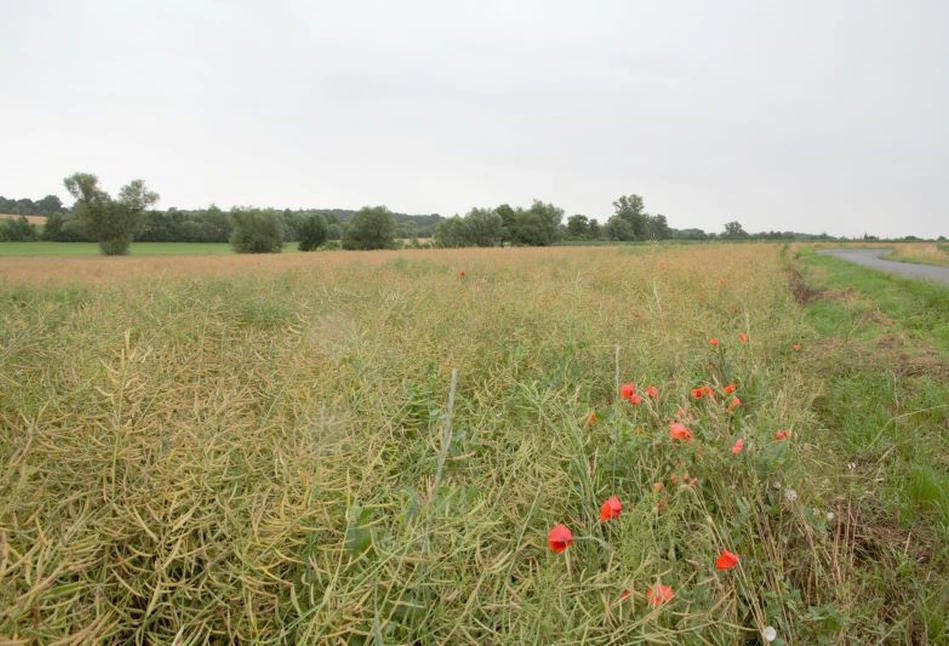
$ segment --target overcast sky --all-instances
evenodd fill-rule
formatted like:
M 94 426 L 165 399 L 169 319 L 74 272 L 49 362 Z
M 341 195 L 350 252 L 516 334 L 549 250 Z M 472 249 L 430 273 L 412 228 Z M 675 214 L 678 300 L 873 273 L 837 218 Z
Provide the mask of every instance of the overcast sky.
M 139 176 L 163 197 L 159 207 L 256 206 L 350 208 L 379 203 L 405 213 L 463 213 L 473 206 L 528 205 L 534 197 L 606 221 L 619 194 L 638 193 L 674 227 L 718 231 L 735 218 L 750 231 L 777 229 L 849 235 L 949 235 L 949 2 L 917 0 L 736 1 L 382 0 L 373 2 L 161 0 L 0 0 L 0 195 L 37 198 L 52 192 L 66 198 L 61 178 L 76 171 L 95 172 L 110 191 Z

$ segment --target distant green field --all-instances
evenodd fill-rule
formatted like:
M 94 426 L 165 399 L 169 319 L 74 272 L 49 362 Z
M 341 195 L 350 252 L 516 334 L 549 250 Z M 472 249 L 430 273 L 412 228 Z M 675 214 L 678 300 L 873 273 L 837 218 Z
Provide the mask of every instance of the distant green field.
M 0 256 L 19 256 L 23 257 L 42 256 L 92 256 L 99 255 L 99 244 L 80 242 L 76 243 L 46 242 L 0 242 Z M 130 254 L 134 256 L 195 255 L 221 255 L 234 253 L 229 243 L 180 243 L 140 242 L 131 244 Z M 284 251 L 296 251 L 296 243 L 292 243 Z

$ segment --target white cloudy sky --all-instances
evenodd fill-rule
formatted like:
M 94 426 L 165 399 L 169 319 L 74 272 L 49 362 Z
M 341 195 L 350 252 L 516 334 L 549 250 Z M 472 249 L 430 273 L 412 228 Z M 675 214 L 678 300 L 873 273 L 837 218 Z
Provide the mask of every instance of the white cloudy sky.
M 139 176 L 162 195 L 161 206 L 196 207 L 208 204 L 343 208 L 382 203 L 397 211 L 449 215 L 477 205 L 528 204 L 534 197 L 604 220 L 619 194 L 640 193 L 650 212 L 666 214 L 673 227 L 716 230 L 736 218 L 749 230 L 788 229 L 848 235 L 949 235 L 949 66 L 949 3 L 939 0 L 722 1 L 556 0 L 422 0 L 333 2 L 294 0 L 0 0 L 0 194 L 16 197 L 66 196 L 60 180 L 76 170 L 96 172 L 110 190 Z

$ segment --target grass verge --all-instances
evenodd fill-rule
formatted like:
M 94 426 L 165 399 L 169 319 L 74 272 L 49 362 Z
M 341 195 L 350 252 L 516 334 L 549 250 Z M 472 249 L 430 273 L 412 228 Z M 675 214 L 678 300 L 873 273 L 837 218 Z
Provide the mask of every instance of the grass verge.
M 894 250 L 890 253 L 882 256 L 884 259 L 902 262 L 940 266 L 949 266 L 949 243 L 902 243 L 893 246 Z
M 875 611 L 892 619 L 893 631 L 877 636 L 888 640 L 938 644 L 949 638 L 944 608 L 949 607 L 949 578 L 947 574 L 949 530 L 949 289 L 932 283 L 891 276 L 841 260 L 805 251 L 798 256 L 800 274 L 794 274 L 793 285 L 814 335 L 804 343 L 803 362 L 821 393 L 813 406 L 827 432 L 823 443 L 830 462 L 828 476 L 846 508 L 849 563 L 865 562 L 860 585 L 880 589 L 881 604 Z M 874 611 L 869 603 L 860 612 Z

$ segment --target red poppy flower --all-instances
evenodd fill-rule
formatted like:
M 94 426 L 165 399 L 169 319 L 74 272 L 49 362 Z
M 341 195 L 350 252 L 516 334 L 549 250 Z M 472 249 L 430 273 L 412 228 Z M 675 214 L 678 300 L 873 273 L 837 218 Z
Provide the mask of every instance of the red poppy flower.
M 462 269 L 459 273 L 459 276 L 463 278 L 466 276 L 466 272 L 463 270 Z
M 799 351 L 802 349 L 802 345 L 799 343 L 794 343 L 792 346 L 792 347 L 795 351 Z
M 737 389 L 737 385 L 733 383 L 730 383 L 723 388 L 723 392 L 726 394 L 730 394 L 734 393 Z
M 742 452 L 744 445 L 743 439 L 738 439 L 732 447 L 731 451 L 733 455 L 737 455 Z
M 716 569 L 720 571 L 732 569 L 739 563 L 739 559 L 738 555 L 728 551 L 727 549 L 722 549 L 722 551 L 716 562 Z
M 645 389 L 645 394 L 649 397 L 653 399 L 657 399 L 659 395 L 659 391 L 656 387 L 651 385 Z
M 595 411 L 591 411 L 588 415 L 586 421 L 587 425 L 592 426 L 598 422 L 598 417 Z
M 600 516 L 602 521 L 612 520 L 610 519 L 618 518 L 622 510 L 622 505 L 618 497 L 614 495 L 606 500 L 602 505 L 600 511 Z
M 658 492 L 662 491 L 665 487 L 664 483 L 660 481 L 653 484 L 653 490 L 654 492 Z
M 779 430 L 775 435 L 775 440 L 780 441 L 784 441 L 790 438 L 792 432 L 789 430 Z
M 718 347 L 720 344 L 720 340 L 717 338 L 714 338 L 710 339 L 710 344 L 714 347 Z
M 732 412 L 735 408 L 740 407 L 742 403 L 740 399 L 736 397 L 734 397 L 729 404 L 727 408 L 728 412 Z
M 633 393 L 628 399 L 631 404 L 634 405 L 639 405 L 643 402 L 641 398 L 638 394 L 634 393 Z
M 681 441 L 688 442 L 693 439 L 693 434 L 686 426 L 677 422 L 671 425 L 669 429 L 669 433 L 672 438 Z
M 739 342 L 743 344 L 747 342 L 748 338 L 748 336 L 745 332 L 741 331 L 738 335 Z
M 693 487 L 697 486 L 699 481 L 698 480 L 698 479 L 694 477 L 688 482 L 689 486 Z
M 548 545 L 553 552 L 562 553 L 573 543 L 573 537 L 571 532 L 564 524 L 558 524 L 551 529 L 548 536 Z
M 700 400 L 703 398 L 707 398 L 714 399 L 715 391 L 711 387 L 707 386 L 702 386 L 691 389 L 691 397 L 695 400 Z
M 674 593 L 671 587 L 659 583 L 654 587 L 647 590 L 646 594 L 649 605 L 657 607 L 673 599 Z
M 633 383 L 626 383 L 621 386 L 620 391 L 620 397 L 627 400 L 636 393 L 636 385 Z

